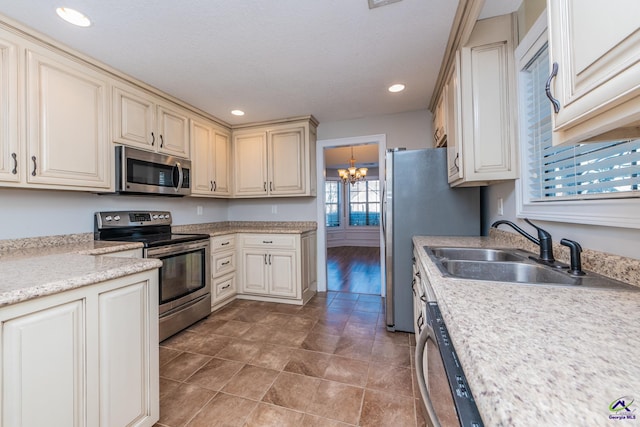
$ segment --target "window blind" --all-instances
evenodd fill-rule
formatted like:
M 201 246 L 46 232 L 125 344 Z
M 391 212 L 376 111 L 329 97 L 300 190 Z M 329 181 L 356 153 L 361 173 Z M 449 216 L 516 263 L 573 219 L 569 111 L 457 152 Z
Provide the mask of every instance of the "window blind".
M 528 187 L 530 201 L 543 201 L 569 199 L 580 199 L 598 197 L 640 197 L 640 140 L 635 140 L 580 144 L 569 146 L 552 147 L 552 137 L 551 105 L 545 95 L 544 90 L 549 71 L 548 45 L 546 43 L 523 69 L 523 81 L 527 156 L 528 154 Z

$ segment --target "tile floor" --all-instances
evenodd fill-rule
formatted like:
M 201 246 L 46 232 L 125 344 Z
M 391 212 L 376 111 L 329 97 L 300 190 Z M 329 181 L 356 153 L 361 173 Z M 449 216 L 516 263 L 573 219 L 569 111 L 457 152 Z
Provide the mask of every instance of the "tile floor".
M 386 332 L 381 298 L 375 295 L 329 292 L 316 295 L 305 307 L 263 302 L 238 300 L 193 326 L 161 343 L 160 350 L 160 420 L 157 426 L 345 426 L 350 425 L 385 427 L 423 426 L 424 422 L 418 411 L 418 394 L 411 363 L 415 343 L 413 334 Z

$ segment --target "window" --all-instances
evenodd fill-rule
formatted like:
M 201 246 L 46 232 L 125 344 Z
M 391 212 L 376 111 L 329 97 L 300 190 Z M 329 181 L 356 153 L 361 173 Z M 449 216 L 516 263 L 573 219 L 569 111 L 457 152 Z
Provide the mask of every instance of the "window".
M 340 189 L 341 181 L 325 181 L 325 218 L 326 220 L 325 225 L 328 227 L 340 227 Z
M 349 185 L 349 226 L 378 226 L 380 223 L 380 186 L 378 180 L 368 180 L 364 181 L 359 181 L 352 185 Z
M 519 65 L 520 130 L 522 175 L 516 193 L 519 216 L 545 220 L 639 228 L 640 196 L 640 140 L 633 140 L 578 144 L 570 146 L 552 146 L 552 107 L 545 94 L 545 86 L 549 73 L 549 55 L 546 31 L 546 14 L 542 15 L 515 52 Z

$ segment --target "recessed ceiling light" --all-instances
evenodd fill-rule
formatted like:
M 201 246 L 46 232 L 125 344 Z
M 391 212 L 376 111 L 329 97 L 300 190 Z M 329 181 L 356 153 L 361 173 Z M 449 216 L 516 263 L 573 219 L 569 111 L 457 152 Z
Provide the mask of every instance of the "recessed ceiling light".
M 405 85 L 403 84 L 394 84 L 388 88 L 389 91 L 394 93 L 403 91 L 405 89 Z
M 239 110 L 235 109 L 237 110 L 232 110 L 231 113 L 232 114 L 236 116 L 242 116 L 246 113 L 244 111 L 240 110 Z
M 80 12 L 73 9 L 62 7 L 56 8 L 56 12 L 60 18 L 74 25 L 82 27 L 88 27 L 92 24 L 89 18 Z

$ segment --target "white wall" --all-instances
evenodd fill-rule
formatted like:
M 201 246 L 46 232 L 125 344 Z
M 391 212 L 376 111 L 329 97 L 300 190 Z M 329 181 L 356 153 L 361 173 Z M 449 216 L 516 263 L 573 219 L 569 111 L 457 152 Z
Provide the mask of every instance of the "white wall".
M 634 258 L 640 259 L 640 230 L 617 227 L 607 227 L 566 223 L 550 221 L 541 221 L 533 220 L 534 223 L 549 231 L 552 235 L 554 242 L 559 242 L 561 238 L 567 238 L 579 242 L 583 248 Z M 535 236 L 531 227 L 523 221 L 516 218 L 516 208 L 515 181 L 489 186 L 486 190 L 485 205 L 487 209 L 485 217 L 487 221 L 485 225 L 487 229 L 494 221 L 501 219 L 511 220 Z M 499 217 L 497 207 L 499 198 L 503 198 L 504 208 L 504 215 Z M 512 231 L 509 227 L 501 226 L 506 231 Z
M 97 211 L 124 210 L 166 210 L 172 213 L 174 225 L 214 222 L 227 220 L 227 200 L 218 199 L 184 198 L 101 195 L 79 192 L 11 189 L 0 189 L 0 239 L 8 239 L 54 235 L 93 232 L 93 214 Z M 197 206 L 203 206 L 203 215 L 197 215 Z
M 12 189 L 0 188 L 0 239 L 7 239 L 77 233 L 93 232 L 93 213 L 97 211 L 142 209 L 165 210 L 172 212 L 175 225 L 221 221 L 319 221 L 315 198 L 243 199 L 236 200 L 214 199 L 123 196 L 101 196 L 89 193 L 56 191 Z M 318 129 L 318 139 L 327 139 L 379 134 L 387 134 L 387 147 L 403 146 L 412 149 L 431 147 L 431 113 L 426 110 L 412 112 L 337 122 L 321 123 Z M 204 206 L 203 216 L 196 215 L 196 206 Z
M 415 111 L 343 121 L 324 123 L 320 123 L 318 130 L 318 140 L 337 139 L 341 138 L 380 134 L 386 134 L 387 148 L 405 147 L 409 149 L 416 149 L 429 148 L 433 146 L 432 131 L 432 113 L 426 109 Z

